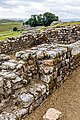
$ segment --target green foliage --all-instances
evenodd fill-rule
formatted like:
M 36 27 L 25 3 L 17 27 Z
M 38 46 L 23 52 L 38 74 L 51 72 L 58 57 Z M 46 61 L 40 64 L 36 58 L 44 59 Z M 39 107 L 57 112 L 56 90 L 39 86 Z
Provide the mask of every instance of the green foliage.
M 14 26 L 13 31 L 18 31 L 17 27 L 15 27 Z
M 54 21 L 58 21 L 58 16 L 54 16 L 56 15 L 48 12 L 47 12 L 43 14 L 43 18 L 44 26 L 48 26 Z
M 47 13 L 36 15 L 31 15 L 31 18 L 27 21 L 24 23 L 28 25 L 28 23 L 31 27 L 42 26 L 48 26 L 54 21 L 58 21 L 58 16 L 54 16 L 56 15 L 48 12 L 45 12 Z

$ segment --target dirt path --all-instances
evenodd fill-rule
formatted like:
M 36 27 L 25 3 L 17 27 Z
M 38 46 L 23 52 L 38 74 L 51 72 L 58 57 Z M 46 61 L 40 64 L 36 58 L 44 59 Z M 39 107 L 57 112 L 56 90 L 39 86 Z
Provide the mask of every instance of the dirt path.
M 52 107 L 62 112 L 63 114 L 63 116 L 61 120 L 80 120 L 80 67 L 78 68 L 77 69 L 77 70 L 73 72 L 73 73 L 62 86 L 62 87 L 55 91 L 55 93 L 54 91 L 52 95 L 48 97 L 44 104 L 39 107 L 34 111 L 29 116 L 24 119 L 25 120 L 43 120 L 43 118 L 42 117 L 48 108 Z

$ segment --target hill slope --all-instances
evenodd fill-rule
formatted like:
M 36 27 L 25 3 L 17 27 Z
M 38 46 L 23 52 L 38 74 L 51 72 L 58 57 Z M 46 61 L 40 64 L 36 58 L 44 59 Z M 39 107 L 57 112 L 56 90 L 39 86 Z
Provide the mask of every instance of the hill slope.
M 18 21 L 17 20 L 13 20 L 5 19 L 0 19 L 0 24 L 3 23 L 14 22 L 23 22 L 22 20 L 18 20 Z

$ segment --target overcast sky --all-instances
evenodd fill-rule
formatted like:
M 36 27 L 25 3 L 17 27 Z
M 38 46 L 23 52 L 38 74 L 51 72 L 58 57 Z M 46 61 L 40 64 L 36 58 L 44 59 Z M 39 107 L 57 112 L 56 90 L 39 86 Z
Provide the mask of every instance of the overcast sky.
M 80 0 L 0 0 L 0 18 L 16 18 L 20 19 L 21 17 L 21 19 L 25 18 L 29 18 L 31 14 L 38 14 L 43 13 L 49 11 L 47 12 L 51 12 L 54 13 L 60 17 L 60 19 L 64 19 L 62 18 L 67 19 L 65 18 L 70 19 L 75 18 L 80 19 Z

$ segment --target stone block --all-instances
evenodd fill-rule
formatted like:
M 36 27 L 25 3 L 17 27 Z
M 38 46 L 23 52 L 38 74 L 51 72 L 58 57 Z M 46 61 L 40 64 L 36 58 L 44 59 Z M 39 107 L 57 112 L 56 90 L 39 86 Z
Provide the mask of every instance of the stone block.
M 59 120 L 61 116 L 61 112 L 60 112 L 57 110 L 53 108 L 49 108 L 46 113 L 43 117 L 44 120 Z

